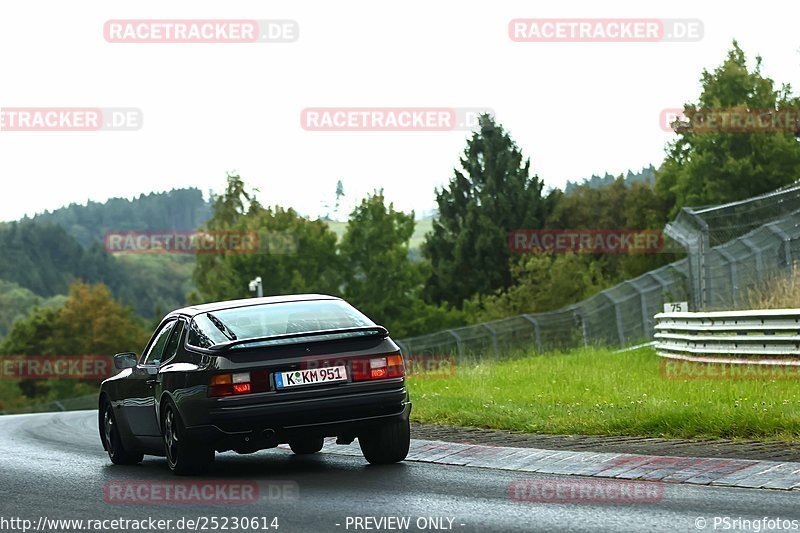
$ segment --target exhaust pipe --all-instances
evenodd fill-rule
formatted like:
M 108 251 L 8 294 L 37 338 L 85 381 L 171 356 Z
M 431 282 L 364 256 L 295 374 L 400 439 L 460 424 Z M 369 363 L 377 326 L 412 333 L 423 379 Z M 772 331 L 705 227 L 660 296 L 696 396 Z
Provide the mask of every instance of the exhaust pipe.
M 267 429 L 263 430 L 262 435 L 265 439 L 271 439 L 275 437 L 275 430 L 273 429 Z

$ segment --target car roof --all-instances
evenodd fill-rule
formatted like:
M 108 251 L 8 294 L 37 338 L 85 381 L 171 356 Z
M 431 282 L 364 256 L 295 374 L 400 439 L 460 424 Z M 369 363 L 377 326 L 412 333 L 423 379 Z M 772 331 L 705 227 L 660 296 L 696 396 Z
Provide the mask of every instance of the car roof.
M 294 295 L 287 295 L 249 298 L 243 299 L 207 303 L 186 307 L 173 311 L 166 316 L 168 317 L 182 315 L 192 317 L 202 313 L 211 312 L 235 308 L 245 307 L 268 304 L 274 304 L 303 301 L 326 300 L 341 300 L 340 298 L 328 295 L 318 294 L 298 294 Z

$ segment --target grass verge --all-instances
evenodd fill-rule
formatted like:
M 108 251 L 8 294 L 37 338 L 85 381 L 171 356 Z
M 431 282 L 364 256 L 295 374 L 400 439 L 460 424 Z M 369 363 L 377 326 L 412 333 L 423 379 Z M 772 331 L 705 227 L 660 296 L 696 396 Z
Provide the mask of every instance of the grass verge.
M 557 434 L 614 435 L 684 438 L 750 438 L 789 441 L 800 440 L 800 382 L 796 379 L 768 380 L 695 379 L 689 380 L 665 379 L 660 370 L 660 360 L 650 347 L 623 353 L 600 349 L 585 349 L 563 354 L 525 356 L 505 360 L 458 366 L 452 375 L 444 377 L 413 375 L 408 380 L 413 402 L 412 419 L 425 423 L 518 430 L 534 433 Z

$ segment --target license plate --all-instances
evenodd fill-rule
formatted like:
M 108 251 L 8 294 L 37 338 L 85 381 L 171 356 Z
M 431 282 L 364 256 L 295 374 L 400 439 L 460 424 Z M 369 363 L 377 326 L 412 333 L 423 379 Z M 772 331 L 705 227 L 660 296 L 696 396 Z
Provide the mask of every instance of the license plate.
M 284 372 L 279 372 L 275 374 L 276 388 L 281 389 L 298 386 L 347 381 L 346 366 L 339 366 Z

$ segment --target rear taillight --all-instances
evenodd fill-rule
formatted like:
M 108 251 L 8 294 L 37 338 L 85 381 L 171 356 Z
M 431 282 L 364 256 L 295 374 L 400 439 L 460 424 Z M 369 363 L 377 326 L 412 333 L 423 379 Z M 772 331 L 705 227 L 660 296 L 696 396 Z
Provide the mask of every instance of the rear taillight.
M 233 393 L 236 394 L 240 394 L 247 393 L 251 392 L 251 384 L 249 383 L 239 383 L 233 385 Z
M 209 383 L 209 396 L 214 397 L 220 397 L 252 393 L 253 392 L 263 392 L 268 390 L 267 371 L 258 371 L 256 372 L 248 372 L 217 374 L 212 376 Z
M 213 396 L 215 397 L 233 395 L 232 374 L 219 374 L 211 377 L 209 387 L 209 396 Z
M 389 355 L 391 356 L 374 357 L 352 360 L 352 377 L 353 381 L 363 381 L 390 378 L 404 377 L 405 373 L 403 360 L 401 355 Z

